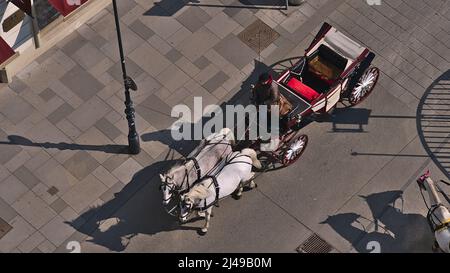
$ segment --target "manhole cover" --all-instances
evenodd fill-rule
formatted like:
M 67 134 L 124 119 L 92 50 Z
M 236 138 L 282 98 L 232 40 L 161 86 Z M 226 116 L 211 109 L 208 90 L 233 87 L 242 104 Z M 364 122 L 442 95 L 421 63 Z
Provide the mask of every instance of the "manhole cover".
M 328 253 L 332 251 L 333 247 L 328 243 L 316 234 L 314 233 L 299 246 L 296 250 L 297 252 L 302 253 Z
M 258 19 L 241 32 L 238 36 L 242 42 L 243 42 L 252 49 L 256 52 L 259 53 L 266 48 L 276 40 L 280 35 L 274 30 L 262 21 Z
M 1 218 L 0 219 L 0 239 L 6 235 L 12 228 L 12 226 L 11 226 L 5 221 Z

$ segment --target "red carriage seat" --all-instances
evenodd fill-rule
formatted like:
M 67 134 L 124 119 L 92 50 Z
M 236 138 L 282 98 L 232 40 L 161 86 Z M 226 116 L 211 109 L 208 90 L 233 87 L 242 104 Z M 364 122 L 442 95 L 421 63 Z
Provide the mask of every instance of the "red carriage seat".
M 287 84 L 287 85 L 299 95 L 304 98 L 310 102 L 314 100 L 320 96 L 320 94 L 313 89 L 308 86 L 304 84 L 299 80 L 294 77 L 292 77 Z

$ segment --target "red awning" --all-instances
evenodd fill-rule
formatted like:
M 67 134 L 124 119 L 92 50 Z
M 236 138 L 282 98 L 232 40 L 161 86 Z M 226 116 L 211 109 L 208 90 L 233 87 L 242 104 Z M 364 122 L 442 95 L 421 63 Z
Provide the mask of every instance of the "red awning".
M 64 16 L 66 16 L 75 10 L 80 6 L 88 1 L 89 0 L 48 0 L 51 5 L 60 13 Z
M 0 64 L 4 62 L 9 59 L 9 58 L 15 54 L 14 50 L 0 37 Z
M 17 6 L 17 7 L 23 11 L 28 15 L 32 17 L 31 2 L 31 0 L 10 0 L 10 2 Z

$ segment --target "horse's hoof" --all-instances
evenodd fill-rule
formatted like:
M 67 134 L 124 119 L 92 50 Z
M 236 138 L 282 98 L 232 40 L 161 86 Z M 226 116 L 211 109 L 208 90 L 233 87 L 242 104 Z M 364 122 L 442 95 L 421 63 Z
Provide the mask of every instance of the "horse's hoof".
M 199 229 L 197 233 L 201 236 L 205 236 L 207 233 L 207 229 L 205 232 L 203 229 Z
M 233 195 L 233 198 L 236 200 L 240 200 L 242 196 L 243 195 Z

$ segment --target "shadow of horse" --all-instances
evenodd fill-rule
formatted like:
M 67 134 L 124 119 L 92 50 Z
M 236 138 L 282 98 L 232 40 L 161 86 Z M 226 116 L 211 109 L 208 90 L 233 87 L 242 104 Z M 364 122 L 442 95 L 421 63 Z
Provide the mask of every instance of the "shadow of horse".
M 100 206 L 90 208 L 76 219 L 70 222 L 65 222 L 80 232 L 91 237 L 87 241 L 117 252 L 125 250 L 130 240 L 138 234 L 142 234 L 153 235 L 163 231 L 180 230 L 197 230 L 197 228 L 185 225 L 181 226 L 176 218 L 168 214 L 162 205 L 162 195 L 159 189 L 160 182 L 158 173 L 174 164 L 177 160 L 169 160 L 167 161 L 161 161 L 144 168 L 135 174 L 129 183 L 119 192 L 114 194 L 113 198 Z M 79 222 L 85 222 L 80 227 Z
M 153 235 L 162 232 L 177 230 L 194 230 L 199 231 L 197 227 L 189 226 L 185 224 L 181 226 L 176 218 L 168 214 L 162 204 L 162 195 L 159 190 L 160 180 L 159 175 L 175 164 L 179 160 L 174 158 L 175 151 L 184 156 L 190 153 L 197 145 L 199 141 L 187 140 L 175 141 L 172 137 L 170 129 L 167 129 L 141 135 L 142 141 L 158 141 L 170 147 L 167 155 L 161 156 L 160 161 L 144 168 L 135 174 L 129 183 L 109 201 L 97 207 L 90 208 L 76 219 L 67 223 L 81 233 L 92 237 L 87 241 L 107 248 L 112 251 L 121 251 L 125 250 L 130 240 L 138 234 Z M 219 105 L 223 110 L 226 105 L 247 103 L 249 95 L 250 85 L 255 82 L 260 74 L 267 71 L 271 72 L 271 68 L 260 62 L 255 61 L 255 69 L 251 74 L 241 85 L 239 90 L 227 101 Z M 199 121 L 203 124 L 212 117 L 204 117 Z M 195 124 L 187 123 L 184 125 L 193 128 Z M 80 225 L 81 221 L 86 223 Z M 172 158 L 167 157 L 172 154 Z
M 365 200 L 371 211 L 373 219 L 368 219 L 355 213 L 344 213 L 330 216 L 320 224 L 329 224 L 340 236 L 350 242 L 355 250 L 361 253 L 370 252 L 369 243 L 373 241 L 378 242 L 381 248 L 381 252 L 391 252 L 396 253 L 408 251 L 409 252 L 423 252 L 427 250 L 423 247 L 429 246 L 431 251 L 431 244 L 433 241 L 433 236 L 429 231 L 429 227 L 426 219 L 422 214 L 405 213 L 400 209 L 396 207 L 397 200 L 401 201 L 403 207 L 402 191 L 388 191 L 373 194 L 366 196 L 360 196 Z M 366 220 L 369 224 L 362 223 Z

